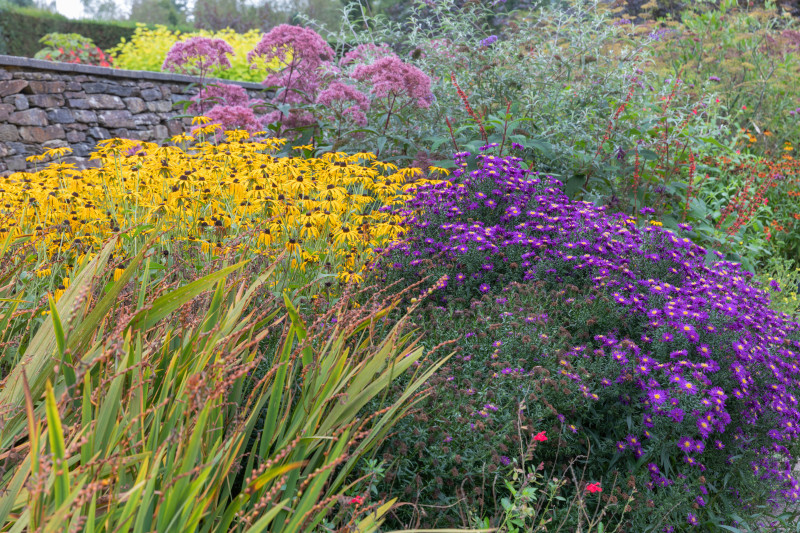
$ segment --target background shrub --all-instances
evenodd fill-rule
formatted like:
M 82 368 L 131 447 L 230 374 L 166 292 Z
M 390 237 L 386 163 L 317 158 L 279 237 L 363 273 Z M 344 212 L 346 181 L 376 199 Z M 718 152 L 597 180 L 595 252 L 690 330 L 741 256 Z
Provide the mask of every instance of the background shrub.
M 134 23 L 120 22 L 106 22 L 71 20 L 59 14 L 28 8 L 21 8 L 5 5 L 0 5 L 0 54 L 28 57 L 34 57 L 37 51 L 41 49 L 40 39 L 45 35 L 51 33 L 76 33 L 91 39 L 101 50 L 106 50 L 114 46 L 124 38 L 129 38 L 133 35 L 135 28 Z
M 234 55 L 230 58 L 231 68 L 213 70 L 211 76 L 219 78 L 242 81 L 261 82 L 265 72 L 250 69 L 247 57 L 248 52 L 254 48 L 261 38 L 261 32 L 255 29 L 242 34 L 229 29 L 214 32 L 203 30 L 192 32 L 184 32 L 173 30 L 161 25 L 151 28 L 139 23 L 131 37 L 121 39 L 110 51 L 114 58 L 116 68 L 160 72 L 166 56 L 173 44 L 198 36 L 225 40 L 234 49 Z

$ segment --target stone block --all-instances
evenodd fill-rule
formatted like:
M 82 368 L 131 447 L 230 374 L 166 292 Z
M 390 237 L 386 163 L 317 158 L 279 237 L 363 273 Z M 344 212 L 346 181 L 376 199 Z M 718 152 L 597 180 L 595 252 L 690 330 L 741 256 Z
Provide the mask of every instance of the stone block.
M 40 109 L 29 109 L 21 111 L 13 113 L 9 116 L 8 121 L 13 124 L 28 126 L 45 126 L 48 124 L 46 115 L 44 111 Z
M 0 104 L 0 122 L 5 122 L 14 110 L 14 106 L 11 104 Z
M 14 154 L 15 153 L 12 148 L 8 147 L 8 146 L 1 142 L 0 143 L 0 158 L 4 158 Z
M 96 112 L 89 110 L 76 109 L 76 110 L 71 111 L 76 121 L 84 123 L 94 123 L 98 121 Z
M 89 109 L 89 102 L 85 99 L 80 98 L 78 99 L 69 99 L 68 102 L 70 108 L 75 109 Z
M 142 99 L 149 102 L 150 101 L 157 100 L 161 98 L 161 91 L 157 88 L 153 88 L 149 89 L 142 89 L 140 93 Z
M 163 113 L 171 111 L 173 108 L 172 102 L 168 101 L 158 100 L 160 101 L 148 101 L 146 104 L 148 110 L 152 112 L 159 112 Z
M 27 98 L 30 105 L 43 108 L 51 108 L 63 106 L 65 102 L 64 97 L 60 95 L 44 94 L 34 94 L 36 95 L 31 95 Z
M 42 143 L 42 147 L 47 150 L 57 148 L 61 148 L 66 147 L 69 145 L 67 141 L 58 139 L 52 140 Z
M 24 126 L 19 128 L 20 137 L 25 141 L 35 143 L 44 143 L 44 142 L 56 139 L 65 139 L 65 132 L 61 125 L 54 125 L 52 126 L 41 127 L 33 126 Z
M 119 128 L 110 130 L 111 137 L 118 138 L 122 138 L 129 139 L 130 137 L 130 131 L 126 128 Z
M 134 89 L 131 87 L 126 87 L 116 83 L 110 83 L 107 87 L 105 93 L 121 97 L 129 97 L 133 95 Z
M 126 110 L 116 110 L 114 111 L 105 111 L 98 113 L 98 121 L 100 125 L 109 128 L 134 128 L 136 125 L 130 112 Z
M 50 123 L 62 124 L 66 124 L 71 123 L 75 121 L 75 117 L 73 113 L 70 109 L 61 107 L 63 108 L 54 109 L 47 112 L 47 117 Z
M 86 124 L 75 122 L 77 123 L 65 124 L 64 126 L 66 131 L 86 131 L 89 127 L 91 127 Z
M 10 98 L 13 104 L 18 111 L 23 111 L 29 109 L 29 104 L 28 100 L 23 94 L 18 94 L 11 97 Z
M 134 130 L 127 133 L 127 138 L 135 140 L 146 141 L 151 141 L 153 137 L 153 133 L 151 131 L 143 130 Z
M 10 72 L 1 68 L 0 69 L 0 80 L 9 80 L 13 79 L 13 75 L 12 72 Z
M 70 99 L 74 99 L 85 98 L 87 94 L 83 91 L 78 90 L 80 91 L 66 91 L 64 94 L 65 98 Z
M 8 124 L 0 124 L 0 141 L 5 142 L 10 142 L 17 141 L 20 139 L 18 130 L 16 126 Z
M 110 132 L 104 128 L 98 127 L 94 127 L 87 130 L 88 135 L 97 139 L 106 139 L 111 138 Z
M 152 113 L 141 113 L 133 117 L 135 122 L 137 126 L 146 126 L 159 124 L 161 122 L 161 118 L 159 115 Z
M 124 109 L 125 105 L 121 98 L 111 95 L 97 94 L 88 96 L 86 100 L 90 109 Z
M 87 157 L 90 155 L 92 148 L 89 144 L 85 143 L 79 143 L 72 146 L 73 150 L 72 156 L 80 157 Z
M 8 170 L 15 171 L 22 171 L 26 169 L 27 164 L 24 158 L 11 158 L 6 160 L 6 165 Z
M 130 97 L 128 98 L 124 98 L 123 100 L 126 105 L 127 110 L 129 110 L 132 114 L 136 114 L 144 112 L 146 108 L 145 102 L 140 98 L 136 97 Z
M 82 85 L 79 83 L 75 81 L 67 81 L 66 86 L 66 91 L 82 91 Z
M 167 127 L 163 125 L 156 125 L 153 129 L 153 139 L 158 142 L 162 141 L 168 137 L 169 137 L 169 132 Z
M 178 120 L 171 120 L 167 122 L 167 129 L 169 133 L 169 137 L 183 133 L 185 130 L 184 125 Z
M 25 91 L 30 94 L 52 94 L 63 93 L 66 89 L 66 83 L 63 81 L 30 81 Z
M 71 143 L 77 143 L 82 142 L 86 140 L 86 134 L 82 132 L 78 131 L 68 131 L 66 134 L 66 140 Z
M 29 153 L 28 145 L 21 142 L 8 142 L 7 145 L 18 155 L 25 155 Z
M 18 93 L 28 86 L 29 82 L 25 80 L 15 80 L 11 79 L 13 80 L 0 81 L 0 97 L 3 97 Z
M 88 82 L 82 84 L 82 89 L 88 94 L 105 93 L 108 86 L 108 84 L 100 82 Z

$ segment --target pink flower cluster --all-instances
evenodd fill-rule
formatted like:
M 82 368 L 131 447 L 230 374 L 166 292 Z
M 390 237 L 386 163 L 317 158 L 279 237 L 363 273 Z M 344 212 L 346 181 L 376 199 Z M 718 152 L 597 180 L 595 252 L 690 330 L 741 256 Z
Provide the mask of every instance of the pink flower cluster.
M 326 107 L 337 113 L 340 118 L 348 118 L 358 125 L 364 127 L 367 123 L 367 118 L 365 112 L 369 110 L 370 104 L 368 98 L 360 91 L 354 87 L 339 81 L 334 81 L 323 91 L 317 96 L 317 103 Z M 354 104 L 347 106 L 347 104 L 351 102 Z M 332 121 L 334 117 L 329 117 Z
M 268 75 L 263 84 L 269 86 L 279 86 L 286 89 L 281 98 L 284 103 L 311 103 L 315 93 L 321 84 L 321 67 L 333 60 L 335 54 L 329 45 L 313 30 L 296 26 L 281 24 L 265 34 L 253 50 L 247 54 L 248 62 L 252 64 L 258 59 L 268 62 L 276 58 L 281 62 L 283 68 Z
M 201 88 L 197 95 L 191 98 L 192 103 L 187 110 L 192 113 L 203 113 L 205 109 L 220 105 L 235 106 L 246 106 L 259 101 L 254 99 L 251 100 L 244 88 L 237 85 L 220 83 L 218 84 L 212 84 Z
M 263 117 L 257 116 L 252 108 L 253 104 L 264 103 L 257 99 L 251 99 L 243 87 L 230 84 L 213 84 L 202 88 L 196 96 L 192 97 L 192 104 L 188 107 L 188 112 L 206 115 L 214 123 L 220 124 L 226 129 L 242 128 L 252 133 L 263 129 Z
M 192 37 L 186 41 L 175 43 L 170 49 L 162 66 L 162 70 L 166 70 L 205 77 L 212 67 L 225 68 L 230 68 L 231 64 L 228 55 L 235 54 L 232 48 L 224 39 L 215 39 L 204 37 Z
M 243 127 L 250 131 L 259 130 L 268 124 L 279 123 L 283 130 L 299 128 L 315 124 L 318 120 L 306 106 L 319 106 L 331 121 L 348 122 L 362 127 L 368 124 L 367 113 L 371 108 L 371 99 L 352 82 L 361 82 L 373 99 L 384 99 L 388 114 L 384 129 L 389 125 L 388 117 L 411 104 L 421 108 L 428 108 L 433 98 L 430 78 L 418 68 L 405 63 L 385 44 L 362 44 L 345 54 L 337 67 L 333 49 L 312 29 L 282 24 L 265 34 L 247 57 L 252 69 L 278 59 L 279 69 L 269 67 L 263 85 L 279 88 L 273 111 L 258 116 L 253 112 L 254 102 L 242 87 L 223 84 L 205 87 L 193 99 L 189 111 L 203 114 L 225 127 Z M 163 69 L 205 76 L 212 67 L 230 68 L 229 54 L 234 54 L 232 49 L 224 40 L 196 37 L 173 45 L 164 62 Z
M 217 105 L 210 109 L 205 115 L 214 123 L 222 125 L 225 130 L 244 129 L 251 133 L 263 130 L 262 117 L 256 116 L 252 108 L 240 105 Z
M 340 65 L 345 66 L 355 63 L 369 63 L 381 57 L 392 56 L 396 56 L 388 45 L 384 44 L 377 45 L 373 43 L 366 43 L 357 46 L 345 54 L 339 62 Z
M 405 96 L 416 102 L 417 107 L 428 108 L 432 100 L 431 81 L 429 77 L 419 69 L 402 61 L 397 56 L 388 56 L 380 59 L 369 65 L 359 65 L 353 70 L 352 77 L 357 80 L 367 82 L 372 85 L 371 94 L 379 98 L 394 98 Z

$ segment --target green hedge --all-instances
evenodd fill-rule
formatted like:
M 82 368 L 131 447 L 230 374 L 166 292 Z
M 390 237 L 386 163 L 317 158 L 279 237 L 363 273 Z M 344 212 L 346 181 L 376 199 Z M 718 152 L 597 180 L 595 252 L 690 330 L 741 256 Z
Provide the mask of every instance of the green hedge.
M 92 39 L 97 46 L 104 50 L 112 47 L 119 43 L 122 37 L 129 39 L 135 30 L 135 22 L 103 22 L 84 20 L 71 20 L 61 15 L 41 10 L 0 5 L 0 54 L 28 57 L 33 57 L 35 53 L 43 47 L 38 41 L 45 35 L 52 32 L 67 33 L 76 33 Z

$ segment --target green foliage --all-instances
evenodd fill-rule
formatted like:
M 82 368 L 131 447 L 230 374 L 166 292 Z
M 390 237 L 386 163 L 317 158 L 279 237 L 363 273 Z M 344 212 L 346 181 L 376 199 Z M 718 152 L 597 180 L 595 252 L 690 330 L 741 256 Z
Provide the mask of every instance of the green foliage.
M 0 54 L 32 57 L 41 49 L 40 40 L 44 35 L 54 33 L 75 33 L 85 36 L 90 39 L 101 49 L 105 50 L 115 45 L 123 38 L 129 38 L 133 33 L 135 28 L 132 23 L 116 22 L 100 22 L 84 20 L 71 20 L 61 15 L 41 10 L 4 6 L 0 6 Z
M 800 65 L 798 57 L 798 26 L 796 21 L 779 7 L 747 9 L 727 0 L 718 6 L 700 5 L 682 12 L 680 23 L 671 22 L 662 39 L 656 45 L 654 69 L 674 76 L 681 75 L 688 83 L 720 93 L 724 110 L 729 120 L 739 128 L 745 129 L 757 136 L 758 143 L 743 145 L 758 154 L 778 154 L 785 140 L 795 141 L 800 130 L 794 111 L 798 103 L 791 95 L 795 92 L 796 73 Z
M 287 295 L 277 301 L 264 289 L 276 266 L 263 270 L 241 263 L 200 274 L 189 284 L 153 269 L 146 245 L 112 281 L 105 265 L 116 243 L 112 239 L 96 258 L 86 265 L 57 304 L 50 297 L 48 318 L 37 328 L 20 365 L 11 368 L 0 397 L 5 407 L 0 448 L 13 464 L 1 473 L 0 526 L 57 531 L 67 524 L 90 531 L 263 531 L 280 532 L 315 531 L 324 518 L 335 528 L 347 523 L 361 531 L 376 531 L 393 502 L 373 501 L 357 507 L 348 504 L 354 489 L 346 478 L 358 460 L 369 454 L 420 396 L 420 388 L 439 364 L 409 381 L 399 401 L 383 403 L 382 410 L 363 416 L 366 403 L 385 394 L 392 381 L 419 360 L 424 353 L 399 326 L 390 330 L 385 337 L 376 338 L 368 333 L 386 310 L 348 311 L 346 301 L 330 312 L 342 318 L 342 326 L 330 326 L 330 321 L 307 324 Z M 250 376 L 263 360 L 261 349 L 270 343 L 277 348 L 270 369 L 257 378 Z M 2 288 L 4 301 L 16 300 L 9 284 Z M 3 346 L 8 346 L 8 328 L 3 328 Z
M 779 256 L 772 256 L 766 263 L 759 273 L 758 278 L 769 291 L 771 295 L 773 308 L 780 312 L 786 313 L 792 316 L 800 317 L 800 300 L 797 299 L 800 292 L 800 268 L 796 260 L 786 259 Z

